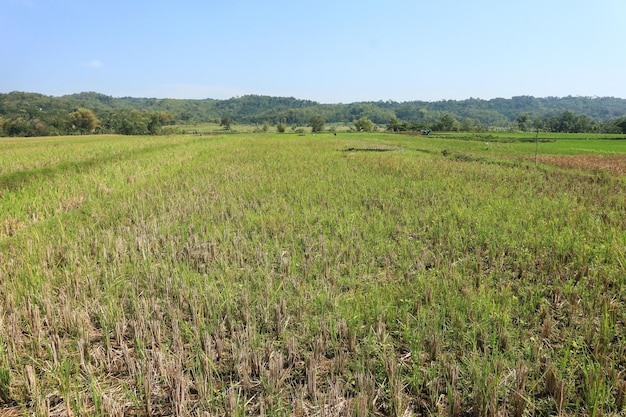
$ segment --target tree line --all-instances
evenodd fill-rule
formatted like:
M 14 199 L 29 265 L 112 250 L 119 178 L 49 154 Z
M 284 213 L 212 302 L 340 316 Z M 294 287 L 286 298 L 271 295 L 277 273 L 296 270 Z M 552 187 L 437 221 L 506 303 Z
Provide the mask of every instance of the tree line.
M 381 125 L 390 131 L 448 130 L 477 131 L 495 128 L 502 129 L 527 130 L 539 129 L 557 132 L 595 132 L 626 133 L 626 100 L 612 97 L 555 97 L 539 98 L 524 96 L 486 100 L 481 99 L 397 102 L 393 101 L 362 102 L 346 104 L 323 104 L 309 100 L 302 100 L 291 97 L 275 97 L 251 95 L 223 100 L 191 100 L 124 97 L 117 98 L 93 92 L 56 97 L 33 93 L 14 92 L 0 95 L 0 136 L 32 136 L 93 133 L 158 134 L 170 131 L 167 127 L 174 124 L 191 124 L 211 122 L 229 125 L 233 123 L 271 125 L 283 130 L 287 127 L 310 126 L 314 131 L 324 127 L 324 123 L 353 123 L 355 130 L 367 131 Z

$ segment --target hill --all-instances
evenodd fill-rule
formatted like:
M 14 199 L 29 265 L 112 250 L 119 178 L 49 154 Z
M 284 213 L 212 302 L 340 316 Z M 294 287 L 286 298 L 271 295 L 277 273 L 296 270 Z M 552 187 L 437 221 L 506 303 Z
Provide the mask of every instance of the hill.
M 421 101 L 399 102 L 392 101 L 360 102 L 345 104 L 326 104 L 289 97 L 277 97 L 250 95 L 222 100 L 211 99 L 195 100 L 122 97 L 118 98 L 92 92 L 86 92 L 58 97 L 22 92 L 0 93 L 0 120 L 26 122 L 47 127 L 48 134 L 61 133 L 68 128 L 67 115 L 79 108 L 90 109 L 105 126 L 115 126 L 112 120 L 132 111 L 169 113 L 168 121 L 176 123 L 201 123 L 215 121 L 226 116 L 238 123 L 262 123 L 296 125 L 307 125 L 313 116 L 322 116 L 327 123 L 351 123 L 355 120 L 365 117 L 380 125 L 388 124 L 394 118 L 409 124 L 432 127 L 443 115 L 451 115 L 454 121 L 468 129 L 505 128 L 522 121 L 527 122 L 562 117 L 566 112 L 568 117 L 584 117 L 584 128 L 604 123 L 626 116 L 626 99 L 610 97 L 554 97 L 538 98 L 530 96 L 520 96 L 511 98 L 447 100 L 433 102 Z

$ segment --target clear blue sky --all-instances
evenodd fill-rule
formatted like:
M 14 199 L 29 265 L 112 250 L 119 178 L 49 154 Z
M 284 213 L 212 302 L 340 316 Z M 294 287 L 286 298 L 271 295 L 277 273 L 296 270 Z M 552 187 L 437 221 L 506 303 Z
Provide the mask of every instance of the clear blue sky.
M 490 0 L 411 0 L 359 1 L 239 0 L 0 0 L 0 93 L 18 90 L 56 96 L 91 90 L 116 97 L 225 98 L 248 94 L 288 96 L 328 103 L 387 100 L 397 101 L 508 97 L 520 95 L 547 96 L 610 96 L 626 98 L 626 0 L 532 0 L 522 1 Z

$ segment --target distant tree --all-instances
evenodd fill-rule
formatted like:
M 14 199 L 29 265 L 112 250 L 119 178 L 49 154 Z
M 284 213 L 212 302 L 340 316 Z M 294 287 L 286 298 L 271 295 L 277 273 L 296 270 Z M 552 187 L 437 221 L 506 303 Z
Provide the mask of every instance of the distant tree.
M 44 136 L 59 133 L 55 129 L 51 129 L 48 123 L 39 118 L 34 118 L 30 119 L 22 116 L 12 119 L 0 120 L 0 133 L 4 132 L 4 135 L 21 137 Z
M 140 111 L 171 112 L 177 121 L 186 124 L 207 122 L 220 123 L 220 116 L 229 115 L 234 129 L 234 121 L 261 125 L 265 121 L 272 123 L 283 123 L 288 130 L 292 125 L 305 126 L 315 114 L 323 115 L 325 123 L 350 123 L 363 117 L 369 118 L 376 126 L 388 123 L 387 128 L 394 131 L 412 131 L 434 128 L 438 118 L 448 113 L 459 122 L 460 130 L 469 127 L 466 117 L 474 120 L 478 126 L 503 128 L 507 127 L 531 129 L 538 119 L 547 131 L 588 131 L 619 132 L 623 130 L 615 124 L 614 119 L 623 117 L 626 100 L 608 97 L 559 97 L 537 98 L 527 96 L 486 100 L 472 98 L 460 101 L 444 100 L 435 102 L 415 101 L 401 103 L 390 101 L 366 102 L 347 104 L 320 104 L 316 102 L 285 97 L 247 96 L 223 100 L 179 100 L 124 97 L 116 98 L 92 92 L 82 93 L 59 97 L 51 97 L 34 93 L 12 92 L 7 94 L 0 93 L 0 115 L 8 125 L 3 128 L 7 135 L 7 128 L 18 135 L 59 134 L 77 131 L 77 124 L 69 122 L 68 115 L 80 108 L 92 110 L 100 121 L 101 131 L 116 132 L 122 118 L 117 114 L 133 110 Z M 167 117 L 159 116 L 159 124 L 163 127 L 171 123 Z M 525 121 L 525 114 L 531 115 L 531 120 Z M 449 128 L 440 123 L 437 128 Z M 158 125 L 152 122 L 153 130 Z M 25 128 L 25 122 L 31 126 Z
M 399 132 L 414 131 L 418 131 L 423 129 L 427 127 L 425 123 L 413 123 L 401 121 L 393 115 L 388 122 L 386 129 L 389 131 Z
M 159 121 L 160 125 L 164 126 L 173 124 L 175 122 L 175 118 L 173 114 L 171 112 L 165 111 L 158 111 L 157 113 L 156 111 Z
M 38 118 L 37 118 L 30 120 L 31 126 L 31 131 L 34 137 L 35 136 L 46 136 L 50 134 L 50 130 L 49 127 L 46 122 Z
M 458 130 L 470 132 L 475 131 L 479 131 L 483 130 L 482 126 L 473 119 L 469 118 L 464 118 L 461 122 Z
M 622 134 L 626 134 L 626 117 L 623 117 L 616 120 L 615 125 L 620 129 Z
M 559 132 L 573 132 L 575 124 L 576 117 L 574 113 L 568 110 L 569 111 L 564 111 L 561 117 L 556 119 L 555 130 Z
M 519 130 L 523 131 L 527 131 L 530 123 L 530 116 L 528 113 L 524 113 L 517 116 L 516 120 Z
M 82 133 L 92 133 L 99 126 L 99 121 L 94 112 L 88 109 L 84 108 L 80 108 L 75 111 L 68 114 L 68 120 L 69 126 L 72 131 L 76 131 Z
M 117 125 L 115 129 L 116 133 L 127 135 L 144 135 L 151 134 L 150 128 L 149 126 L 151 122 L 153 123 L 152 128 L 154 132 L 155 127 L 154 120 L 147 114 L 149 113 L 136 110 L 132 110 L 129 112 L 122 112 L 118 114 L 118 118 Z
M 458 127 L 458 123 L 456 119 L 450 113 L 446 113 L 438 119 L 435 125 L 433 126 L 434 130 L 445 131 L 451 131 Z
M 148 124 L 149 122 L 145 116 L 142 112 L 136 110 L 132 110 L 132 111 L 125 113 L 122 120 L 122 124 L 119 133 L 127 135 L 144 135 L 149 133 Z
M 232 125 L 232 119 L 228 116 L 222 116 L 220 119 L 220 126 L 224 127 L 225 130 L 230 130 Z
M 546 130 L 554 132 L 576 133 L 587 132 L 593 132 L 598 130 L 598 126 L 596 122 L 586 115 L 577 115 L 567 109 L 560 116 L 547 118 L 542 121 L 542 127 Z
M 353 123 L 357 131 L 366 132 L 370 132 L 374 131 L 376 126 L 375 125 L 369 118 L 365 117 L 361 117 L 360 119 L 354 121 Z
M 31 127 L 31 123 L 26 118 L 22 117 L 17 117 L 17 118 L 6 120 L 4 123 L 4 131 L 7 136 L 15 136 L 20 137 L 33 136 Z
M 120 111 L 113 112 L 105 116 L 101 125 L 101 129 L 106 132 L 116 133 L 126 135 L 156 135 L 164 133 L 163 126 L 173 122 L 173 118 L 169 112 L 158 111 L 136 110 Z
M 393 116 L 392 116 L 389 121 L 387 125 L 387 130 L 396 132 L 402 130 L 403 125 L 397 117 Z
M 277 132 L 282 133 L 284 133 L 286 129 L 286 128 L 285 124 L 281 123 L 280 122 L 277 126 Z
M 148 133 L 152 135 L 156 135 L 160 133 L 162 124 L 161 119 L 161 118 L 158 112 L 153 112 L 148 115 L 148 120 L 147 127 Z
M 324 128 L 325 120 L 323 116 L 319 115 L 315 115 L 310 118 L 309 122 L 309 126 L 312 128 L 312 132 L 322 132 Z

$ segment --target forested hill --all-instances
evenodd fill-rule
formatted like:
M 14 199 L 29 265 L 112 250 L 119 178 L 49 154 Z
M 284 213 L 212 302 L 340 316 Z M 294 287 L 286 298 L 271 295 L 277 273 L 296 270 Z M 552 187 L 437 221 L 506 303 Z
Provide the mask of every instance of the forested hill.
M 207 99 L 196 100 L 143 98 L 122 97 L 117 98 L 93 92 L 89 92 L 57 97 L 43 95 L 35 93 L 13 92 L 0 95 L 0 120 L 37 120 L 49 126 L 60 126 L 67 121 L 68 114 L 80 108 L 90 109 L 101 122 L 110 119 L 115 115 L 130 111 L 167 113 L 174 123 L 198 123 L 216 121 L 225 116 L 238 123 L 262 123 L 294 125 L 307 125 L 313 116 L 322 116 L 326 123 L 350 123 L 364 117 L 378 124 L 388 124 L 390 120 L 395 119 L 412 124 L 431 125 L 445 115 L 450 115 L 459 123 L 483 127 L 508 127 L 520 120 L 535 120 L 558 117 L 565 112 L 574 116 L 583 116 L 586 120 L 600 123 L 626 116 L 626 100 L 612 97 L 556 97 L 538 98 L 530 96 L 519 96 L 508 99 L 500 98 L 486 100 L 473 98 L 461 100 L 395 102 L 391 101 L 361 102 L 346 104 L 321 104 L 314 101 L 297 99 L 290 97 L 275 97 L 250 95 L 224 100 Z

